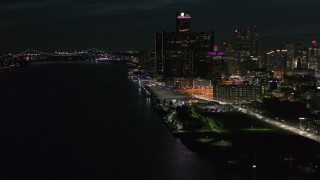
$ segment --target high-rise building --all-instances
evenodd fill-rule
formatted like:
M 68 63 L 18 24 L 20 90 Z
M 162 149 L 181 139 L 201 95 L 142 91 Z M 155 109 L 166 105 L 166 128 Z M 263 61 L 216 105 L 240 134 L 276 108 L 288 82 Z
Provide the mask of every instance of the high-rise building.
M 299 60 L 301 60 L 301 68 L 307 68 L 307 51 L 306 47 L 305 49 L 301 40 L 298 40 L 294 42 L 294 61 L 293 59 L 294 65 L 293 63 L 294 67 L 292 68 L 297 68 L 298 59 Z
M 163 76 L 164 74 L 164 70 L 165 56 L 166 42 L 166 32 L 157 32 L 155 35 L 155 56 L 156 60 L 155 67 L 155 73 L 158 75 Z M 162 79 L 162 78 L 163 77 L 159 78 Z
M 225 62 L 224 52 L 220 51 L 218 51 L 218 49 L 214 48 L 216 49 L 212 52 L 210 52 L 210 54 L 212 57 L 212 85 L 214 88 L 215 89 L 217 85 L 221 85 L 222 83 L 222 77 L 225 73 L 225 67 L 226 69 Z
M 318 71 L 319 69 L 320 71 L 320 48 L 318 46 L 316 41 L 314 40 L 313 39 L 311 47 L 309 48 L 308 49 L 307 57 L 308 61 L 308 69 L 314 69 Z
M 283 77 L 286 71 L 287 65 L 287 50 L 285 49 L 276 49 L 268 51 L 264 54 L 262 62 L 262 67 L 269 71 L 273 72 L 273 77 L 277 78 L 279 79 Z
M 251 35 L 249 27 L 243 27 L 239 28 L 236 28 L 235 32 L 234 33 L 234 39 L 233 46 L 236 53 L 235 55 L 236 55 L 239 62 L 240 63 L 245 61 L 250 57 L 251 47 Z
M 301 66 L 302 68 L 306 68 L 308 67 L 307 56 L 307 50 L 303 45 L 302 41 L 301 40 L 297 40 L 293 43 L 285 43 L 284 45 L 284 49 L 287 49 L 287 70 L 291 70 L 297 68 L 297 63 L 299 58 L 301 61 Z
M 191 64 L 190 65 L 192 72 L 192 77 L 199 77 L 207 79 L 211 79 L 212 69 L 212 59 L 209 53 L 212 49 L 214 41 L 214 32 L 202 32 L 198 33 L 192 33 L 190 36 L 190 40 L 189 55 Z
M 243 26 L 245 27 L 237 27 L 234 33 L 234 39 L 233 46 L 235 58 L 237 60 L 238 68 L 240 72 L 240 74 L 244 75 L 248 73 L 248 72 L 252 72 L 254 69 L 259 67 L 259 58 L 260 54 L 259 53 L 260 45 L 259 36 L 257 32 L 255 31 L 255 27 L 252 31 L 249 27 Z
M 164 79 L 172 78 L 189 77 L 198 77 L 210 79 L 211 75 L 212 68 L 211 57 L 209 53 L 212 49 L 214 42 L 214 33 L 212 32 L 191 33 L 191 14 L 184 12 L 176 12 L 176 32 L 167 33 L 167 32 L 156 33 L 155 38 L 156 71 L 157 75 L 162 75 Z
M 256 31 L 256 28 L 255 25 L 251 33 L 250 46 L 251 47 L 250 56 L 257 57 L 257 59 L 260 55 L 260 40 L 259 35 Z
M 292 43 L 285 43 L 284 45 L 284 49 L 288 50 L 287 51 L 287 64 L 286 67 L 287 65 L 286 69 L 288 70 L 291 70 L 295 68 L 295 64 L 294 59 L 295 55 L 294 50 L 294 44 Z
M 173 33 L 166 33 L 165 38 L 166 38 L 164 43 L 166 44 L 164 51 L 164 78 L 183 77 L 187 76 L 189 75 L 184 73 L 189 70 L 189 63 L 187 63 L 187 62 L 189 58 L 187 53 L 189 44 L 187 43 L 185 35 L 178 33 Z
M 303 58 L 303 44 L 301 40 L 298 40 L 294 42 L 294 56 L 295 68 L 297 68 L 298 59 L 299 60 L 301 60 L 301 67 L 305 68 L 306 59 L 305 61 Z
M 235 75 L 239 74 L 239 70 L 238 63 L 237 59 L 235 55 L 235 51 L 232 43 L 223 43 L 222 51 L 224 52 L 225 56 L 225 58 L 227 66 L 226 70 L 227 74 L 231 75 Z

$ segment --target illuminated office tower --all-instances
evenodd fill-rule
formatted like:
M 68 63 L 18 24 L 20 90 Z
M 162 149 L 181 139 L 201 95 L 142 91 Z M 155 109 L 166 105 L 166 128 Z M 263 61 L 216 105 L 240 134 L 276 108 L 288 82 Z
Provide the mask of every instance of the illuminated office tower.
M 214 32 L 202 32 L 200 33 L 192 33 L 190 37 L 190 47 L 189 51 L 190 59 L 190 67 L 191 73 L 193 77 L 200 77 L 206 79 L 211 79 L 212 71 L 212 58 L 209 52 L 211 52 L 213 48 L 214 42 Z
M 259 36 L 257 32 L 256 33 L 255 28 L 251 29 L 250 28 L 245 26 L 246 27 L 237 27 L 234 33 L 234 37 L 233 46 L 235 59 L 236 59 L 238 64 L 238 68 L 240 72 L 240 74 L 244 75 L 249 72 L 252 72 L 254 69 L 259 67 L 259 51 L 260 45 Z
M 307 60 L 308 58 L 308 69 L 311 69 L 320 70 L 320 62 L 319 64 L 320 58 L 320 50 L 318 46 L 316 41 L 314 39 L 312 42 L 312 46 L 309 48 L 308 49 Z
M 214 51 L 209 53 L 212 57 L 212 85 L 214 88 L 215 89 L 217 85 L 221 85 L 222 83 L 222 78 L 225 73 L 225 61 L 224 52 L 220 51 L 219 52 L 217 48 L 215 48 Z
M 251 37 L 250 29 L 247 27 L 242 27 L 240 28 L 236 28 L 235 32 L 234 33 L 234 40 L 233 44 L 235 52 L 237 57 L 240 62 L 246 61 L 249 56 L 250 58 L 251 45 L 251 41 L 250 43 Z
M 286 73 L 287 63 L 287 50 L 285 49 L 275 49 L 267 52 L 266 53 L 263 58 L 262 64 L 263 68 L 272 72 L 273 72 L 273 77 L 280 79 L 283 78 L 284 74 Z
M 176 12 L 176 32 L 169 33 L 165 32 L 156 33 L 155 37 L 156 73 L 161 76 L 165 79 L 197 77 L 211 79 L 211 68 L 212 66 L 211 61 L 211 57 L 208 53 L 213 50 L 212 49 L 214 42 L 214 33 L 212 32 L 191 33 L 191 14 L 184 12 Z
M 166 32 L 156 32 L 155 35 L 155 56 L 156 60 L 155 67 L 155 71 L 158 76 L 162 76 L 159 78 L 162 79 L 164 72 L 164 62 L 166 43 Z
M 302 68 L 306 68 L 308 67 L 307 56 L 307 49 L 304 47 L 303 46 L 302 41 L 298 40 L 292 43 L 285 43 L 283 48 L 287 50 L 287 70 L 291 70 L 297 68 L 297 64 L 299 57 L 301 61 L 301 66 Z
M 306 48 L 303 47 L 303 44 L 301 40 L 298 40 L 294 42 L 294 68 L 298 68 L 297 67 L 298 60 L 301 60 L 301 68 L 307 68 L 307 52 Z
M 225 55 L 225 59 L 227 63 L 226 73 L 230 75 L 235 75 L 239 74 L 239 69 L 237 59 L 235 55 L 235 51 L 232 43 L 223 43 L 222 51 L 223 51 Z
M 294 44 L 292 43 L 287 43 L 284 45 L 284 49 L 288 50 L 287 51 L 287 66 L 286 64 L 287 68 L 285 69 L 290 70 L 291 70 L 295 68 L 295 64 L 294 59 L 295 56 L 294 53 L 295 55 L 294 50 Z

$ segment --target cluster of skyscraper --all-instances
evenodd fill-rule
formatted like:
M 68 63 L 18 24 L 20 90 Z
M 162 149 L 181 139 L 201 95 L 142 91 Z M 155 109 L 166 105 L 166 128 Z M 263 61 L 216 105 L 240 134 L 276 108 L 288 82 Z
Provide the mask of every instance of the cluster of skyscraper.
M 320 69 L 320 62 L 319 64 L 320 59 L 319 52 L 320 50 L 315 40 L 313 40 L 309 48 L 303 46 L 302 41 L 296 41 L 293 43 L 284 43 L 281 48 L 277 49 L 272 49 L 265 52 L 262 63 L 262 67 L 274 72 L 274 77 L 281 78 L 286 75 L 286 73 L 294 69 L 307 69 L 314 70 L 316 74 Z
M 155 45 L 156 73 L 160 79 L 167 81 L 199 78 L 209 80 L 214 90 L 214 98 L 234 102 L 251 101 L 261 100 L 262 96 L 275 90 L 279 90 L 279 86 L 283 86 L 287 87 L 288 91 L 283 93 L 290 94 L 293 92 L 299 92 L 303 89 L 311 89 L 316 87 L 316 77 L 319 77 L 320 67 L 320 49 L 314 40 L 309 48 L 304 47 L 301 41 L 296 41 L 292 43 L 285 43 L 278 48 L 266 50 L 261 50 L 259 36 L 255 27 L 251 28 L 247 27 L 235 27 L 233 42 L 223 43 L 220 49 L 214 43 L 214 31 L 207 32 L 195 33 L 191 32 L 191 15 L 187 12 L 176 12 L 176 32 L 157 32 L 155 36 Z M 226 96 L 226 92 L 231 92 L 227 95 Z
M 225 54 L 227 61 L 227 68 L 225 72 L 229 74 L 235 75 L 238 74 L 245 74 L 259 67 L 259 63 L 258 59 L 260 55 L 260 44 L 259 37 L 255 30 L 252 30 L 248 27 L 237 27 L 234 33 L 234 41 L 231 43 L 223 43 L 223 49 L 222 49 L 225 53 Z
M 191 15 L 187 12 L 176 12 L 176 32 L 162 32 L 156 33 L 155 37 L 155 41 L 156 71 L 157 74 L 162 76 L 165 79 L 170 79 L 180 77 L 188 78 L 189 77 L 193 77 L 210 78 L 212 71 L 211 67 L 212 57 L 207 53 L 212 50 L 214 43 L 214 32 L 191 33 Z
M 156 73 L 163 76 L 164 79 L 182 77 L 198 77 L 208 79 L 212 79 L 212 74 L 218 71 L 223 71 L 217 73 L 234 74 L 244 74 L 248 71 L 259 67 L 258 57 L 260 56 L 259 51 L 259 40 L 258 35 L 255 31 L 251 31 L 248 27 L 243 27 L 235 29 L 234 39 L 234 43 L 224 43 L 222 47 L 223 52 L 219 52 L 218 46 L 214 46 L 214 31 L 207 32 L 195 33 L 191 33 L 191 15 L 186 12 L 176 12 L 176 32 L 157 32 L 155 37 Z

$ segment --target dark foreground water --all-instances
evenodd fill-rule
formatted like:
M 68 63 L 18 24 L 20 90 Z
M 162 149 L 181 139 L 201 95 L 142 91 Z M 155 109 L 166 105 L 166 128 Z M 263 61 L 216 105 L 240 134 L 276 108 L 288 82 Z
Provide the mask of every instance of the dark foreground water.
M 134 83 L 128 79 L 126 67 L 120 64 L 61 63 L 35 64 L 28 68 L 16 70 L 10 73 L 0 73 L 0 179 L 26 179 L 31 177 L 39 179 L 220 179 L 215 166 L 204 157 L 200 158 L 183 145 L 179 139 L 174 138 L 155 111 L 141 94 Z

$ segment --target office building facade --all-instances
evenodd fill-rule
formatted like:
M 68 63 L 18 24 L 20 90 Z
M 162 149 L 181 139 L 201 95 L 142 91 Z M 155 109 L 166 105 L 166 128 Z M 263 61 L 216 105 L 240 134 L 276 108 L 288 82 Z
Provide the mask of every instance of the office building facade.
M 317 71 L 319 71 L 320 69 L 320 50 L 318 46 L 316 41 L 314 40 L 313 39 L 311 47 L 308 48 L 307 58 L 308 60 L 308 69 L 313 69 Z
M 214 98 L 217 100 L 226 102 L 231 103 L 239 103 L 239 104 L 243 103 L 247 103 L 253 101 L 261 101 L 262 88 L 261 86 L 249 85 L 217 85 L 215 89 L 214 94 Z
M 255 29 L 255 27 L 251 29 L 249 27 L 245 26 L 243 27 L 237 27 L 234 33 L 234 38 L 232 46 L 229 46 L 229 47 L 228 51 L 232 53 L 234 57 L 232 58 L 227 58 L 230 59 L 235 59 L 237 63 L 237 67 L 236 68 L 241 75 L 245 75 L 248 73 L 252 72 L 254 69 L 259 68 L 260 48 L 260 43 L 259 36 Z
M 274 50 L 267 51 L 264 55 L 262 59 L 262 67 L 269 71 L 273 72 L 273 77 L 280 79 L 283 78 L 283 77 L 287 70 L 287 52 L 289 52 L 285 49 L 272 49 Z

